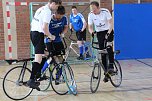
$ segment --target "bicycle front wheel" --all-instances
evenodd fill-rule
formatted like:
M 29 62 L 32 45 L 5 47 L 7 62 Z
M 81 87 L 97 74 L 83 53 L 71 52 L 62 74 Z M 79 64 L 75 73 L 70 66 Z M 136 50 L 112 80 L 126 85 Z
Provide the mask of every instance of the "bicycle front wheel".
M 99 63 L 95 63 L 94 66 L 93 70 L 92 71 L 91 79 L 90 86 L 91 92 L 94 93 L 96 92 L 99 86 L 101 75 L 101 65 Z
M 116 60 L 114 60 L 114 71 L 115 71 L 113 75 L 110 76 L 110 80 L 111 84 L 115 87 L 119 87 L 121 85 L 122 79 L 122 72 L 120 63 Z
M 72 69 L 68 63 L 66 62 L 62 64 L 63 68 L 62 66 L 63 74 L 65 78 L 64 78 L 66 83 L 69 90 L 68 92 L 74 94 L 72 95 L 77 95 L 77 87 L 76 82 L 74 78 L 74 74 Z
M 64 95 L 68 93 L 68 89 L 65 81 L 63 72 L 62 71 L 62 66 L 63 68 L 62 64 L 59 64 L 55 66 L 52 71 L 51 78 L 51 84 L 52 88 L 56 93 L 60 95 Z
M 27 68 L 23 69 L 23 66 L 19 66 L 15 67 L 9 70 L 4 77 L 3 82 L 3 90 L 6 95 L 11 99 L 16 100 L 21 100 L 27 97 L 32 93 L 33 89 L 26 86 L 26 84 L 30 77 L 31 71 Z M 25 71 L 25 72 L 22 71 L 26 70 Z

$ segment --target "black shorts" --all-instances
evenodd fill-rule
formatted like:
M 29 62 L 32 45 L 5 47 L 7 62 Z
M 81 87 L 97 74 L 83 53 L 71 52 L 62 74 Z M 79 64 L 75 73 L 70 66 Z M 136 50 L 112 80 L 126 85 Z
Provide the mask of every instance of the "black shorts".
M 104 49 L 105 47 L 105 42 L 104 44 L 105 40 L 105 35 L 107 34 L 108 30 L 103 31 L 97 32 L 97 38 L 99 43 L 99 47 L 100 49 Z M 112 31 L 109 36 L 107 40 L 107 42 L 112 42 L 114 38 L 114 31 Z
M 46 43 L 46 46 L 49 53 L 54 56 L 61 55 L 65 55 L 65 53 L 64 46 L 62 42 L 50 42 Z
M 44 42 L 44 33 L 41 33 L 37 31 L 31 31 L 30 33 L 30 37 L 35 50 L 35 54 L 44 54 L 45 45 Z
M 86 41 L 86 29 L 82 32 L 78 31 L 80 32 L 76 32 L 76 34 L 78 41 Z

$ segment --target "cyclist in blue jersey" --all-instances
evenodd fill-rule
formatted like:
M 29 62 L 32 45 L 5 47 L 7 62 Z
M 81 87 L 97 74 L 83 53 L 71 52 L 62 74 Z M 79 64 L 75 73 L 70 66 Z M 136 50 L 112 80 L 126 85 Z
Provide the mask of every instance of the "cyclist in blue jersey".
M 50 22 L 49 26 L 49 30 L 51 34 L 55 36 L 55 40 L 53 40 L 53 45 L 52 42 L 47 38 L 45 38 L 45 41 L 48 51 L 52 53 L 53 57 L 54 56 L 57 61 L 55 62 L 62 62 L 63 60 L 63 59 L 60 55 L 62 51 L 62 54 L 65 54 L 64 46 L 62 42 L 61 37 L 64 37 L 64 34 L 67 33 L 68 29 L 68 24 L 67 17 L 65 15 L 65 10 L 64 6 L 59 6 L 56 12 L 53 16 Z M 52 52 L 52 50 L 56 50 L 54 51 Z
M 77 8 L 76 6 L 72 6 L 72 14 L 70 16 L 70 25 L 69 26 L 71 31 L 73 31 L 73 29 L 76 33 L 76 34 L 78 41 L 77 41 L 79 48 L 79 52 L 80 56 L 76 59 L 80 60 L 83 60 L 84 59 L 83 52 L 88 50 L 88 47 L 84 47 L 84 44 L 86 40 L 86 28 L 87 24 L 82 14 L 80 13 L 78 13 Z M 86 54 L 86 58 L 90 57 L 89 52 Z
M 62 57 L 65 53 L 64 46 L 62 42 L 61 37 L 64 37 L 64 34 L 67 33 L 68 29 L 68 24 L 67 17 L 65 15 L 65 10 L 64 6 L 59 6 L 55 14 L 53 14 L 53 16 L 49 24 L 49 30 L 51 34 L 55 36 L 55 40 L 51 41 L 47 36 L 47 39 L 46 37 L 44 41 L 46 45 L 48 51 L 54 58 L 57 63 L 61 63 L 63 61 L 63 57 Z M 46 68 L 47 68 L 50 63 L 52 59 L 52 57 L 50 57 L 45 63 L 41 71 L 42 72 L 44 72 Z

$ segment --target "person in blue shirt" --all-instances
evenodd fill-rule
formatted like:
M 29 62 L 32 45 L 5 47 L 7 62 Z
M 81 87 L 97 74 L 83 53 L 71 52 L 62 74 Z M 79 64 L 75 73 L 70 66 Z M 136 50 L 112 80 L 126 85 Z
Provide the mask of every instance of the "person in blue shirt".
M 64 58 L 63 59 L 63 55 L 65 55 L 65 53 L 64 46 L 62 42 L 61 37 L 64 37 L 64 34 L 67 33 L 68 29 L 68 24 L 67 17 L 65 15 L 65 10 L 64 6 L 59 6 L 56 12 L 53 16 L 49 24 L 49 31 L 54 37 L 55 35 L 55 40 L 51 41 L 47 36 L 44 40 L 45 45 L 46 43 L 46 47 L 48 51 L 51 55 L 44 64 L 41 70 L 41 72 L 44 72 L 47 67 L 48 67 L 52 60 L 52 55 L 53 57 L 57 63 L 62 63 Z M 56 77 L 55 84 L 57 85 L 59 84 L 59 80 L 60 74 L 62 70 L 60 70 L 58 75 L 58 73 L 57 72 Z M 40 80 L 45 80 L 46 76 L 44 74 L 43 77 L 42 77 L 38 80 L 42 81 Z
M 55 58 L 56 62 L 60 62 L 60 64 L 63 60 L 63 56 L 62 58 L 61 53 L 64 54 L 65 54 L 64 46 L 62 42 L 61 37 L 64 37 L 64 34 L 67 33 L 68 29 L 68 24 L 67 17 L 65 15 L 65 10 L 64 6 L 59 6 L 56 12 L 53 16 L 49 24 L 49 30 L 51 34 L 55 36 L 55 40 L 53 40 L 53 45 L 52 42 L 47 38 L 45 38 L 45 41 L 48 52 L 52 52 L 51 53 Z M 53 50 L 55 51 L 52 51 Z
M 78 41 L 77 41 L 79 48 L 79 52 L 80 56 L 76 59 L 81 60 L 85 59 L 84 58 L 83 53 L 88 50 L 88 47 L 85 47 L 84 49 L 84 44 L 86 40 L 86 28 L 87 24 L 82 14 L 80 12 L 79 14 L 76 6 L 72 6 L 72 12 L 70 16 L 70 22 L 69 26 L 71 31 L 75 31 L 76 32 L 76 36 Z M 88 52 L 86 55 L 86 58 L 90 56 Z

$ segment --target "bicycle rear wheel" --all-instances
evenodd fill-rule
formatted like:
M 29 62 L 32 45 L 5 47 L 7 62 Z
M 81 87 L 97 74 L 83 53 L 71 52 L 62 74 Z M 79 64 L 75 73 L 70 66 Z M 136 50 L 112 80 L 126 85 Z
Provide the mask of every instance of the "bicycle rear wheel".
M 114 60 L 114 71 L 115 71 L 113 75 L 111 77 L 110 75 L 110 80 L 111 84 L 115 87 L 119 87 L 121 85 L 122 79 L 122 72 L 120 63 L 116 60 Z
M 52 71 L 51 78 L 51 84 L 52 88 L 56 93 L 60 95 L 64 95 L 68 93 L 68 89 L 65 81 L 63 72 L 62 71 L 63 67 L 62 64 L 59 64 L 55 66 Z
M 50 88 L 51 80 L 50 82 L 51 78 L 50 80 L 51 72 L 51 71 L 49 67 L 45 69 L 47 70 L 44 71 L 44 73 L 42 73 L 41 78 L 42 80 L 40 82 L 40 86 L 39 87 L 41 91 L 45 91 L 48 90 L 49 86 Z
M 31 71 L 27 68 L 25 68 L 25 72 L 21 71 L 23 70 L 23 66 L 19 66 L 15 67 L 9 70 L 4 77 L 3 82 L 3 90 L 6 95 L 11 99 L 16 100 L 21 100 L 26 98 L 27 97 L 32 93 L 33 89 L 26 86 L 26 84 L 30 77 Z
M 96 92 L 99 86 L 101 75 L 101 65 L 99 63 L 95 63 L 94 66 L 93 70 L 92 71 L 91 79 L 90 86 L 91 92 L 94 93 Z

